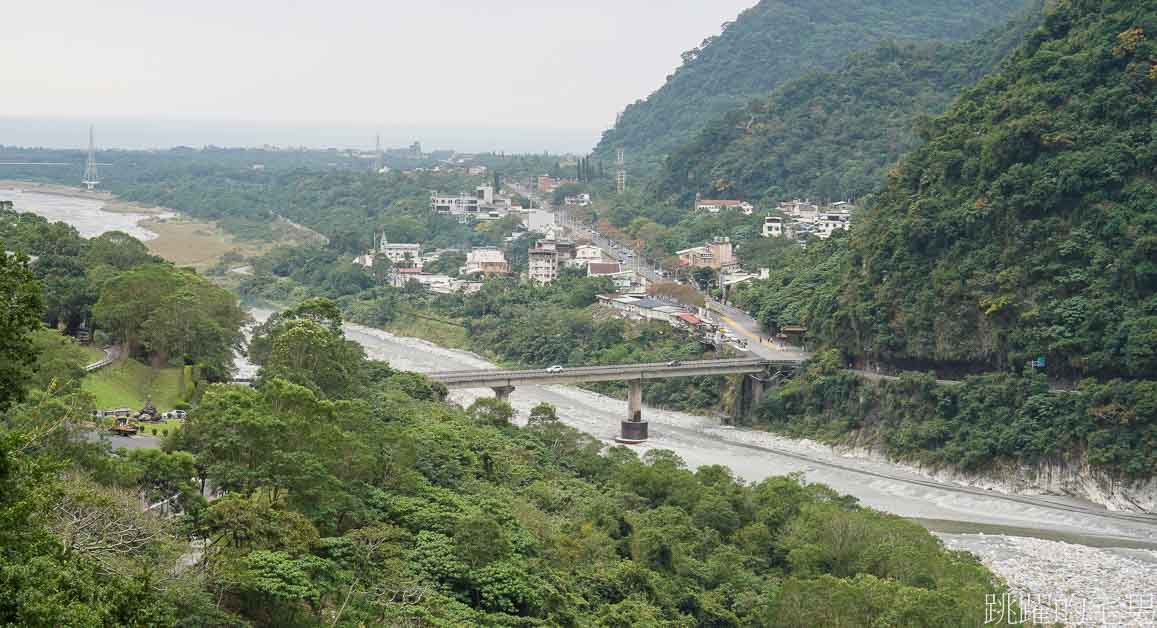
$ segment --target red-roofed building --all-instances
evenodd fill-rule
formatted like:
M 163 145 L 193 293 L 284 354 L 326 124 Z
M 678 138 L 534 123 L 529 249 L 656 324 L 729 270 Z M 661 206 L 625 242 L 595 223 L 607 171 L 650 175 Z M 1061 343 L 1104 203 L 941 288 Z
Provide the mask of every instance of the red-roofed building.
M 616 274 L 622 271 L 620 264 L 616 263 L 592 262 L 587 265 L 588 269 L 588 276 L 604 276 Z

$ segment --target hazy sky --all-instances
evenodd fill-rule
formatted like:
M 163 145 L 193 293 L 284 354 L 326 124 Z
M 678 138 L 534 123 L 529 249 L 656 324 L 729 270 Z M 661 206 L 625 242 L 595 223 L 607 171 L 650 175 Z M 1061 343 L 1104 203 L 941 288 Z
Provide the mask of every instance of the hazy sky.
M 5 1 L 0 56 L 3 62 L 0 116 L 118 117 L 340 122 L 377 125 L 586 129 L 602 130 L 626 104 L 652 92 L 680 62 L 679 56 L 757 0 L 193 0 Z

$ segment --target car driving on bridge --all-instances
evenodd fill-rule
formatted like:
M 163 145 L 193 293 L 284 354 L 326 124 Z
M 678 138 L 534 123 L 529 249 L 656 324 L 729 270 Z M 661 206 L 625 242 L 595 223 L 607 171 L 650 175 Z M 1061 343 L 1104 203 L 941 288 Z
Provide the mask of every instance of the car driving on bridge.
M 564 368 L 559 365 L 552 365 L 546 369 L 546 373 L 559 373 L 563 372 Z

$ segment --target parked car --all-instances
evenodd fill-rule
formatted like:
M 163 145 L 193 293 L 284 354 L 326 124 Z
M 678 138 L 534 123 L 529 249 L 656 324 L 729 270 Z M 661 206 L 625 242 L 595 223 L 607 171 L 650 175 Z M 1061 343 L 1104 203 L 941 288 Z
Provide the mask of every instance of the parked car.
M 564 368 L 559 365 L 552 365 L 546 369 L 546 373 L 559 373 L 563 372 Z

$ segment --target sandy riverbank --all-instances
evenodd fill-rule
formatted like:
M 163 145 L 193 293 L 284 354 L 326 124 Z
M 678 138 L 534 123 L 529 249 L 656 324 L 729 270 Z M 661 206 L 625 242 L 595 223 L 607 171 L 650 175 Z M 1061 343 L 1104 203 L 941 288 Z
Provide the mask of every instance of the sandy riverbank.
M 18 201 L 16 209 L 40 214 L 52 220 L 63 220 L 77 227 L 83 213 L 88 222 L 81 228 L 82 234 L 90 237 L 111 229 L 127 230 L 144 242 L 151 253 L 180 266 L 190 266 L 202 272 L 216 265 L 226 253 L 234 252 L 244 258 L 259 256 L 279 245 L 307 241 L 313 236 L 311 232 L 285 227 L 286 238 L 276 242 L 245 240 L 224 231 L 216 222 L 191 218 L 169 208 L 125 201 L 108 192 L 88 190 L 62 185 L 0 179 L 0 192 L 22 191 L 17 199 L 40 195 L 42 199 L 72 199 L 68 211 L 45 212 L 43 207 L 22 206 Z M 133 217 L 133 228 L 129 228 L 123 217 Z

